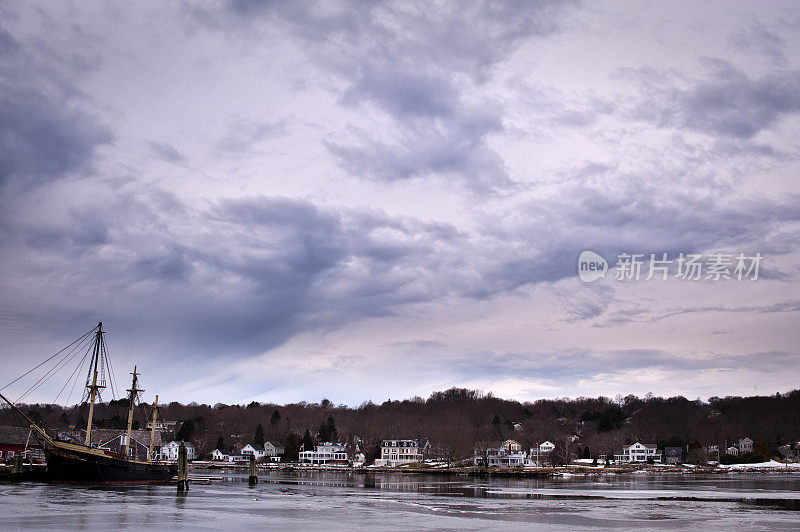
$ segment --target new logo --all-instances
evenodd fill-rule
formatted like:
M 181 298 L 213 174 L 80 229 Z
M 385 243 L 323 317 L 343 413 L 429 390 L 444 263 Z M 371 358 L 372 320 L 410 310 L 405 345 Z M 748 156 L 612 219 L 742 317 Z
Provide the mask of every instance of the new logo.
M 581 281 L 588 283 L 604 277 L 608 269 L 608 263 L 602 256 L 590 250 L 586 250 L 580 253 L 578 261 L 578 274 Z

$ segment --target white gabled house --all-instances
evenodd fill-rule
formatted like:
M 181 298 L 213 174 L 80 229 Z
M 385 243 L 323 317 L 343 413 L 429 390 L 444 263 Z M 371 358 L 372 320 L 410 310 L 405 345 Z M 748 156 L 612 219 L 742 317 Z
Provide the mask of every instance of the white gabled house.
M 754 441 L 747 437 L 746 437 L 739 440 L 738 445 L 739 452 L 743 454 L 753 452 Z
M 240 454 L 249 456 L 253 456 L 257 461 L 262 459 L 266 454 L 263 446 L 254 444 L 247 444 L 240 449 Z
M 172 441 L 161 447 L 159 455 L 160 460 L 165 461 L 177 461 L 180 445 L 181 442 L 176 441 Z M 187 460 L 193 460 L 196 458 L 195 447 L 189 442 L 184 442 L 187 452 Z
M 302 463 L 317 465 L 348 465 L 349 459 L 345 445 L 338 443 L 325 442 L 316 446 L 315 450 L 304 450 L 299 453 L 299 462 Z
M 541 467 L 544 463 L 550 454 L 555 448 L 555 444 L 549 441 L 545 441 L 536 446 L 530 448 L 529 455 L 525 462 L 525 465 L 531 467 Z
M 646 462 L 650 459 L 655 462 L 662 462 L 662 453 L 657 448 L 656 444 L 644 444 L 637 442 L 631 445 L 623 447 L 621 454 L 615 454 L 615 461 L 621 462 L 636 463 Z
M 228 461 L 228 459 L 230 455 L 219 449 L 215 449 L 215 450 L 211 452 L 212 460 L 217 461 Z

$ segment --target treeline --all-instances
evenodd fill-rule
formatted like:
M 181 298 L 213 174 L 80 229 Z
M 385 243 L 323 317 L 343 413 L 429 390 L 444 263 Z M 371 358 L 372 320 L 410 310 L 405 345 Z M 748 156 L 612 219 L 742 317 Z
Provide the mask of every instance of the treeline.
M 412 438 L 430 441 L 437 455 L 455 461 L 471 456 L 476 444 L 514 438 L 526 448 L 546 440 L 555 442 L 564 460 L 581 456 L 613 455 L 624 445 L 637 441 L 678 446 L 696 452 L 709 445 L 732 445 L 745 436 L 753 439 L 763 455 L 776 455 L 778 446 L 800 440 L 800 390 L 769 396 L 711 398 L 705 401 L 676 397 L 629 396 L 544 400 L 523 403 L 499 398 L 473 390 L 454 388 L 432 394 L 427 400 L 419 397 L 379 404 L 367 402 L 356 408 L 335 405 L 325 398 L 320 403 L 266 404 L 254 402 L 247 405 L 169 403 L 161 407 L 159 419 L 180 421 L 178 438 L 193 441 L 201 455 L 221 446 L 230 449 L 262 439 L 280 442 L 285 446 L 288 461 L 295 458 L 300 447 L 334 439 L 347 443 L 357 443 L 368 460 L 376 457 L 381 439 Z M 85 404 L 72 407 L 37 405 L 23 405 L 29 415 L 53 429 L 85 426 L 88 408 Z M 114 401 L 94 407 L 97 426 L 122 429 L 127 418 L 125 401 Z M 136 416 L 136 425 L 145 428 L 149 414 L 148 405 L 142 405 Z M 3 424 L 12 423 L 9 409 L 0 412 Z

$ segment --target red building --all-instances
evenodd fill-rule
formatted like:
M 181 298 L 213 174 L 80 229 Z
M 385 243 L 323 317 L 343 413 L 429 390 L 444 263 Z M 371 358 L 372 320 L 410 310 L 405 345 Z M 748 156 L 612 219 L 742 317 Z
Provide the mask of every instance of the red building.
M 26 442 L 27 444 L 27 451 L 34 462 L 42 462 L 45 458 L 40 444 L 34 436 L 29 436 L 29 430 L 21 427 L 7 426 L 0 426 L 0 462 L 10 462 L 18 455 L 26 451 Z

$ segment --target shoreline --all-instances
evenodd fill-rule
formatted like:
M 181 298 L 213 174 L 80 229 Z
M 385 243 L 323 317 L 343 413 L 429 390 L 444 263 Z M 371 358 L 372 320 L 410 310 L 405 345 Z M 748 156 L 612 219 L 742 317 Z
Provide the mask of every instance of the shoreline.
M 364 474 L 377 473 L 393 473 L 417 475 L 517 478 L 553 478 L 578 476 L 585 477 L 609 475 L 626 475 L 648 473 L 675 475 L 692 474 L 718 474 L 741 473 L 774 474 L 800 474 L 800 464 L 791 464 L 787 467 L 774 466 L 770 467 L 746 467 L 748 464 L 740 464 L 736 467 L 724 466 L 699 466 L 693 467 L 681 466 L 649 465 L 598 467 L 576 465 L 536 468 L 491 468 L 487 469 L 474 467 L 391 467 L 294 464 L 272 464 L 257 464 L 257 470 L 265 472 L 274 471 L 331 471 Z M 190 469 L 197 471 L 210 470 L 225 470 L 241 472 L 247 472 L 247 465 L 219 464 L 212 462 L 195 461 L 190 465 Z

